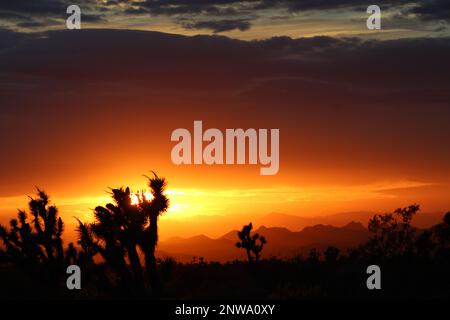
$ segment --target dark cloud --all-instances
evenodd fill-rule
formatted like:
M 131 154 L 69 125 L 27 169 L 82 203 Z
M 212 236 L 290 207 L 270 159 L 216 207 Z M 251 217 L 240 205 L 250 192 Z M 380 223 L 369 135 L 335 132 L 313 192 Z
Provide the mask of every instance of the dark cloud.
M 10 20 L 26 20 L 27 18 L 27 16 L 20 14 L 12 12 L 10 12 L 0 11 L 0 17 L 1 19 Z
M 373 4 L 373 0 L 231 0 L 145 0 L 138 2 L 127 0 L 112 0 L 108 2 L 80 0 L 76 2 L 82 8 L 83 20 L 95 23 L 102 23 L 114 16 L 127 16 L 131 19 L 136 15 L 150 15 L 171 17 L 173 21 L 189 29 L 207 29 L 216 32 L 235 30 L 248 30 L 252 22 L 264 15 L 267 17 L 267 11 L 280 19 L 288 19 L 293 12 L 329 11 L 338 10 L 359 11 L 363 12 L 367 6 Z M 24 0 L 1 0 L 0 5 L 0 16 L 11 26 L 44 27 L 52 23 L 45 24 L 45 19 L 62 19 L 66 17 L 66 8 L 74 1 L 66 0 L 42 0 L 38 1 Z M 408 21 L 414 21 L 418 30 L 420 21 L 430 23 L 437 21 L 450 21 L 450 2 L 445 0 L 418 0 L 411 6 L 404 6 L 412 2 L 404 0 L 394 0 L 378 4 L 384 10 L 389 9 L 397 12 L 397 16 L 404 25 L 410 25 Z M 397 23 L 392 20 L 391 25 Z
M 246 19 L 236 19 L 234 20 L 219 20 L 209 21 L 189 22 L 183 23 L 183 26 L 188 29 L 205 29 L 213 31 L 214 33 L 218 33 L 238 29 L 236 30 L 245 31 L 251 28 L 251 23 Z
M 418 6 L 411 9 L 412 13 L 419 15 L 419 17 L 425 20 L 442 20 L 450 22 L 450 1 L 444 0 L 424 0 L 426 1 L 419 2 Z
M 443 25 L 439 25 L 441 26 L 438 26 L 432 31 L 437 32 L 443 32 L 448 30 L 448 27 Z
M 17 45 L 19 41 L 27 37 L 28 36 L 22 33 L 18 33 L 8 29 L 0 29 L 0 52 L 4 49 L 11 49 L 15 47 Z
M 0 3 L 0 11 L 5 12 L 17 13 L 22 14 L 59 14 L 64 13 L 67 6 L 68 1 L 60 0 L 44 0 L 40 1 L 26 0 L 2 0 Z
M 107 20 L 104 16 L 95 14 L 82 14 L 82 22 L 106 22 Z
M 138 8 L 131 7 L 126 9 L 125 9 L 124 13 L 128 15 L 139 15 L 146 14 L 150 13 L 146 9 L 137 7 Z
M 22 28 L 29 28 L 46 27 L 59 24 L 63 25 L 66 22 L 63 20 L 59 20 L 48 19 L 39 21 L 31 20 L 27 20 L 22 22 L 18 22 L 17 25 L 18 26 Z
M 447 142 L 450 138 L 450 96 L 448 75 L 450 71 L 450 38 L 407 39 L 384 41 L 322 37 L 295 39 L 283 37 L 257 41 L 240 41 L 221 36 L 198 36 L 190 37 L 153 32 L 114 30 L 83 30 L 74 32 L 66 30 L 36 34 L 23 34 L 4 30 L 0 32 L 0 145 L 5 154 L 0 171 L 0 181 L 14 181 L 18 186 L 39 183 L 38 172 L 50 172 L 51 176 L 86 175 L 105 166 L 119 155 L 132 149 L 130 160 L 137 158 L 153 161 L 153 157 L 140 153 L 144 149 L 161 157 L 170 157 L 170 146 L 164 148 L 173 129 L 188 126 L 196 119 L 205 120 L 205 126 L 223 128 L 281 128 L 284 167 L 290 163 L 297 168 L 307 168 L 308 163 L 319 163 L 322 168 L 344 168 L 365 172 L 378 168 L 383 172 L 392 170 L 393 175 L 417 177 L 417 170 L 408 169 L 429 167 L 426 181 L 448 181 L 448 164 L 450 160 L 450 149 Z M 11 184 L 0 185 L 0 190 L 11 192 Z M 137 148 L 130 148 L 130 140 L 139 141 Z M 35 157 L 34 154 L 51 154 L 51 157 Z M 126 166 L 133 167 L 134 163 L 128 161 Z
M 279 8 L 285 8 L 291 11 L 296 12 L 300 11 L 323 10 L 339 9 L 342 8 L 352 10 L 352 8 L 366 8 L 370 5 L 375 4 L 373 0 L 280 0 L 276 1 L 270 0 L 261 0 L 257 6 L 257 8 L 261 8 L 268 9 L 276 7 Z M 410 2 L 406 0 L 393 0 L 388 2 L 380 2 L 378 5 L 383 8 L 387 8 L 398 5 L 404 4 Z
M 240 93 L 249 92 L 261 87 L 266 94 L 273 89 L 264 87 L 267 82 L 289 84 L 285 89 L 292 86 L 301 88 L 304 83 L 331 87 L 338 96 L 350 88 L 361 93 L 385 94 L 389 92 L 413 90 L 415 95 L 434 85 L 447 83 L 450 64 L 444 57 L 450 55 L 450 42 L 449 38 L 431 39 L 411 39 L 384 41 L 366 41 L 356 38 L 342 38 L 320 37 L 294 39 L 283 37 L 249 42 L 220 37 L 199 36 L 195 37 L 174 36 L 161 33 L 118 30 L 81 30 L 80 32 L 60 31 L 31 37 L 8 31 L 1 32 L 1 43 L 11 43 L 13 49 L 0 52 L 0 69 L 3 73 L 45 77 L 48 81 L 55 78 L 59 84 L 77 78 L 86 78 L 88 83 L 98 83 L 112 79 L 129 83 L 142 81 L 155 89 L 168 90 L 182 85 L 195 91 L 213 90 L 235 90 Z M 26 39 L 19 47 L 15 41 L 19 36 Z M 234 26 L 214 26 L 217 31 Z M 310 95 L 321 90 L 317 88 L 303 94 Z M 289 94 L 296 96 L 300 91 L 294 88 Z M 211 82 L 211 72 L 216 75 Z
M 127 9 L 127 13 L 137 14 L 148 13 L 152 15 L 176 16 L 178 20 L 201 21 L 199 22 L 179 23 L 187 28 L 218 30 L 227 31 L 228 22 L 243 20 L 246 22 L 230 30 L 242 27 L 246 30 L 254 20 L 260 17 L 263 10 L 271 10 L 279 19 L 288 19 L 290 13 L 317 11 L 343 10 L 364 12 L 369 5 L 373 4 L 373 0 L 245 0 L 184 0 L 146 0 L 139 3 L 134 3 L 132 8 Z M 404 6 L 412 2 L 405 0 L 394 0 L 379 4 L 382 10 L 392 10 L 396 11 L 397 20 L 388 19 L 388 25 L 399 25 L 413 27 L 413 29 L 425 29 L 417 24 L 417 19 L 412 18 L 411 14 L 415 14 L 421 21 L 449 20 L 450 14 L 450 2 L 443 0 L 419 0 L 415 2 L 415 6 Z M 217 22 L 218 16 L 224 17 Z
M 173 21 L 187 29 L 197 29 L 210 30 L 216 33 L 234 30 L 247 31 L 251 26 L 251 20 L 255 19 L 257 16 L 251 12 L 252 7 L 248 8 L 245 5 L 252 4 L 256 4 L 260 1 L 250 0 L 213 0 L 209 1 L 197 0 L 188 0 L 184 1 L 176 0 L 148 0 L 138 3 L 133 3 L 124 10 L 126 14 L 138 15 L 147 14 L 174 17 Z
M 184 1 L 180 0 L 146 0 L 143 2 L 138 4 L 140 7 L 148 9 L 150 13 L 155 14 L 171 15 L 188 14 L 199 14 L 201 13 L 213 15 L 234 14 L 239 13 L 232 6 L 248 3 L 255 3 L 258 1 L 246 0 L 213 0 L 209 1 L 201 0 L 188 0 Z
M 79 0 L 75 3 L 70 0 L 41 0 L 37 1 L 31 0 L 2 0 L 0 3 L 0 17 L 13 26 L 24 28 L 41 28 L 56 25 L 55 20 L 63 26 L 65 26 L 65 20 L 67 16 L 66 10 L 69 5 L 75 4 L 79 5 L 82 10 L 82 17 L 83 21 L 92 22 L 102 22 L 107 21 L 95 11 L 101 7 L 96 1 L 84 0 Z
M 139 3 L 133 3 L 133 5 L 148 9 L 150 13 L 155 14 L 171 15 L 188 14 L 198 14 L 202 13 L 215 14 L 233 13 L 237 14 L 257 10 L 285 9 L 291 12 L 318 10 L 327 10 L 344 8 L 349 10 L 365 8 L 370 5 L 375 3 L 371 0 L 184 0 L 146 0 Z M 380 3 L 381 8 L 389 8 L 398 5 L 409 3 L 411 1 L 403 0 L 394 0 L 387 3 Z

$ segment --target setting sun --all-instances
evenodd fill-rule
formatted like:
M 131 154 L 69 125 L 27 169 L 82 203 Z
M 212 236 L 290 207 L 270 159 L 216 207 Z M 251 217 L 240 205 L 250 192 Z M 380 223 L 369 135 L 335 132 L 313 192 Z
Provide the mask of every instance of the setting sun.
M 132 205 L 136 205 L 139 204 L 140 200 L 144 197 L 146 201 L 153 199 L 153 195 L 149 192 L 142 192 L 140 193 L 135 193 L 131 194 L 130 199 L 131 197 L 131 203 Z

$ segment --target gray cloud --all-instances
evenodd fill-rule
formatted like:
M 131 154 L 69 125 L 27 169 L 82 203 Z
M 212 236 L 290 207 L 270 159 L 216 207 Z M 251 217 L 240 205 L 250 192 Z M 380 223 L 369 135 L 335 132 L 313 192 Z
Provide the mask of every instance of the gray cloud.
M 215 33 L 218 33 L 237 29 L 241 31 L 245 31 L 251 28 L 251 23 L 246 19 L 236 19 L 234 20 L 217 20 L 209 21 L 189 22 L 183 23 L 183 26 L 188 29 L 206 29 L 211 30 Z
M 426 0 L 419 3 L 419 5 L 411 9 L 412 13 L 419 15 L 419 17 L 425 20 L 442 20 L 450 22 L 450 2 L 446 0 Z
M 2 0 L 0 3 L 0 17 L 4 18 L 4 22 L 8 23 L 12 26 L 24 28 L 32 28 L 52 26 L 60 22 L 62 26 L 65 26 L 65 20 L 67 16 L 66 10 L 69 5 L 74 4 L 72 0 L 41 0 L 37 1 L 27 0 Z M 79 0 L 75 3 L 82 8 L 83 20 L 90 22 L 105 22 L 103 16 L 99 14 L 101 6 L 99 2 L 86 0 Z
M 39 1 L 17 0 L 2 0 L 0 3 L 0 11 L 5 12 L 10 12 L 13 14 L 17 13 L 25 15 L 28 14 L 52 14 L 50 15 L 59 14 L 65 11 L 67 1 L 61 0 L 47 0 Z
M 253 21 L 261 16 L 263 10 L 278 10 L 277 17 L 286 19 L 290 17 L 290 13 L 297 12 L 343 10 L 364 12 L 366 7 L 374 3 L 370 0 L 245 0 L 148 0 L 138 3 L 133 3 L 133 8 L 127 9 L 127 13 L 162 15 L 170 17 L 177 16 L 177 21 L 186 20 L 191 20 L 180 24 L 187 28 L 209 29 L 217 32 L 221 30 L 226 31 L 243 28 L 247 30 Z M 417 20 L 409 16 L 414 13 L 422 21 L 428 22 L 436 20 L 448 21 L 450 16 L 450 2 L 443 0 L 419 0 L 415 2 L 415 6 L 405 8 L 404 4 L 412 4 L 406 0 L 394 0 L 387 3 L 379 3 L 383 10 L 389 9 L 398 11 L 397 18 L 400 22 L 390 21 L 390 24 L 400 24 L 407 25 L 416 24 L 415 29 L 424 29 L 417 24 Z M 232 20 L 236 22 L 241 20 L 246 23 L 235 23 L 236 27 L 231 29 L 226 26 L 233 26 Z M 203 17 L 205 22 L 198 19 Z M 218 17 L 222 17 L 219 21 Z
M 347 10 L 351 11 L 362 10 L 374 2 L 370 0 L 227 0 L 145 0 L 138 2 L 127 0 L 112 0 L 107 2 L 87 0 L 80 0 L 76 3 L 81 6 L 83 11 L 83 20 L 93 23 L 102 23 L 114 16 L 125 16 L 131 19 L 136 15 L 163 16 L 170 17 L 172 21 L 188 29 L 205 29 L 220 32 L 235 30 L 248 30 L 253 22 L 265 14 L 272 12 L 278 18 L 289 18 L 291 13 L 318 11 Z M 18 0 L 1 0 L 0 5 L 0 16 L 7 27 L 43 27 L 53 25 L 52 20 L 66 18 L 65 8 L 73 2 L 69 0 L 42 0 L 38 1 Z M 450 19 L 450 2 L 443 0 L 417 0 L 413 6 L 404 6 L 412 2 L 404 0 L 394 0 L 387 3 L 380 3 L 381 8 L 397 11 L 398 23 L 411 26 L 410 20 L 417 25 L 415 29 L 421 29 L 420 22 L 431 24 L 436 21 L 448 23 Z M 391 21 L 392 26 L 397 23 L 395 21 Z

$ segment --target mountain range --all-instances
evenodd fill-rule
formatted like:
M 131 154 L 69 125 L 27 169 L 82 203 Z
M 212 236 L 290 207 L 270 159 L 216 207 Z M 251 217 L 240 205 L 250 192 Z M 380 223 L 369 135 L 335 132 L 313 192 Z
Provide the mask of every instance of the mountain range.
M 199 216 L 175 220 L 161 220 L 162 230 L 171 228 L 177 232 L 177 237 L 162 237 L 158 247 L 158 255 L 175 257 L 178 261 L 188 262 L 201 257 L 209 261 L 217 261 L 222 262 L 246 258 L 244 250 L 236 248 L 237 236 L 237 228 L 223 235 L 223 229 L 229 225 L 240 227 L 252 220 L 256 232 L 266 237 L 268 243 L 264 248 L 262 256 L 267 258 L 272 256 L 283 257 L 290 257 L 300 254 L 306 255 L 312 247 L 322 251 L 331 244 L 343 251 L 360 244 L 368 238 L 369 232 L 366 227 L 370 218 L 376 213 L 372 212 L 359 211 L 357 212 L 347 212 L 324 216 L 307 217 L 280 213 L 272 213 L 249 220 L 249 217 L 243 215 L 221 216 Z M 442 213 L 421 213 L 413 218 L 412 225 L 419 228 L 427 228 L 440 222 L 442 218 Z M 205 233 L 205 224 L 208 228 Z
M 354 212 L 344 212 L 330 215 L 316 216 L 305 216 L 280 213 L 275 212 L 263 215 L 238 214 L 220 215 L 201 215 L 186 217 L 177 217 L 163 216 L 160 221 L 160 239 L 164 241 L 176 236 L 176 237 L 189 238 L 198 235 L 204 235 L 212 239 L 220 238 L 223 234 L 229 230 L 238 229 L 252 221 L 255 228 L 263 226 L 268 227 L 277 227 L 286 228 L 292 231 L 300 231 L 309 226 L 321 225 L 329 225 L 337 227 L 343 227 L 351 221 L 358 222 L 367 227 L 369 219 L 377 212 L 361 211 Z M 413 225 L 420 228 L 428 228 L 441 221 L 443 214 L 442 212 L 433 213 L 421 212 L 411 220 Z
M 308 226 L 312 226 L 318 224 L 323 224 L 337 226 L 345 226 L 349 221 L 358 222 L 367 227 L 368 221 L 378 212 L 360 211 L 355 211 L 353 212 L 345 212 L 329 215 L 310 217 L 306 217 L 273 212 L 259 218 L 255 219 L 255 224 L 258 226 L 262 225 L 269 226 L 285 227 L 291 230 L 300 230 Z M 428 228 L 438 223 L 442 220 L 443 214 L 442 212 L 437 212 L 429 213 L 421 212 L 412 218 L 412 225 L 419 228 Z
M 344 251 L 349 248 L 354 247 L 363 242 L 368 238 L 369 232 L 360 222 L 351 222 L 346 225 L 341 227 L 320 224 L 306 227 L 299 231 L 295 232 L 283 227 L 268 227 L 262 226 L 255 230 L 258 234 L 265 236 L 268 242 L 263 251 L 262 256 L 267 258 L 273 256 L 282 257 L 292 257 L 299 254 L 307 254 L 312 247 L 322 251 L 330 245 L 332 245 Z M 239 259 L 245 259 L 245 254 L 244 250 L 236 248 L 235 244 L 238 239 L 237 234 L 238 230 L 233 230 L 218 238 L 211 238 L 204 235 L 200 235 L 186 238 L 178 237 L 174 237 L 165 241 L 161 241 L 158 246 L 158 256 L 170 256 L 179 261 L 185 262 L 192 261 L 194 257 L 198 258 L 202 257 L 208 261 L 213 261 L 224 262 Z

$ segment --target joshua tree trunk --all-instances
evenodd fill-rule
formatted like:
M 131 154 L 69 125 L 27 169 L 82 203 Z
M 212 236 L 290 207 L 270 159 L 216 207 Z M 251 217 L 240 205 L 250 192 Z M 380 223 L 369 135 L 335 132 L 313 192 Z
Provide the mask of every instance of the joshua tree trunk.
M 159 178 L 153 171 L 154 177 L 152 178 L 147 177 L 149 180 L 149 186 L 153 195 L 153 199 L 149 202 L 145 198 L 144 205 L 144 211 L 149 220 L 149 225 L 145 231 L 145 239 L 142 245 L 145 253 L 146 269 L 152 292 L 153 297 L 159 297 L 161 292 L 162 284 L 157 273 L 155 251 L 158 240 L 158 217 L 168 210 L 169 200 L 164 194 L 166 183 L 165 178 Z
M 64 260 L 64 253 L 63 244 L 61 238 L 58 238 L 56 242 L 57 259 L 58 263 L 58 264 L 62 264 Z
M 136 246 L 132 244 L 128 246 L 128 254 L 132 270 L 133 270 L 135 285 L 136 289 L 137 289 L 139 294 L 143 294 L 145 292 L 145 288 L 142 267 L 137 253 Z
M 51 242 L 46 240 L 44 240 L 45 245 L 44 245 L 46 252 L 48 261 L 50 262 L 54 262 L 53 252 L 53 248 Z
M 120 275 L 120 285 L 125 294 L 129 294 L 133 292 L 132 283 L 133 279 L 130 270 L 128 269 L 123 255 L 118 253 L 118 251 L 116 247 L 109 242 L 113 239 L 106 239 L 106 245 L 105 249 L 102 254 L 103 257 L 111 267 L 114 270 Z
M 251 251 L 250 249 L 246 249 L 248 260 L 249 264 L 252 265 L 253 261 L 253 257 L 251 255 Z
M 158 278 L 157 272 L 156 263 L 155 251 L 158 239 L 157 227 L 158 219 L 158 213 L 151 213 L 150 216 L 150 224 L 148 230 L 149 242 L 149 246 L 148 250 L 145 255 L 146 264 L 146 268 L 152 290 L 153 295 L 158 296 L 160 288 Z

